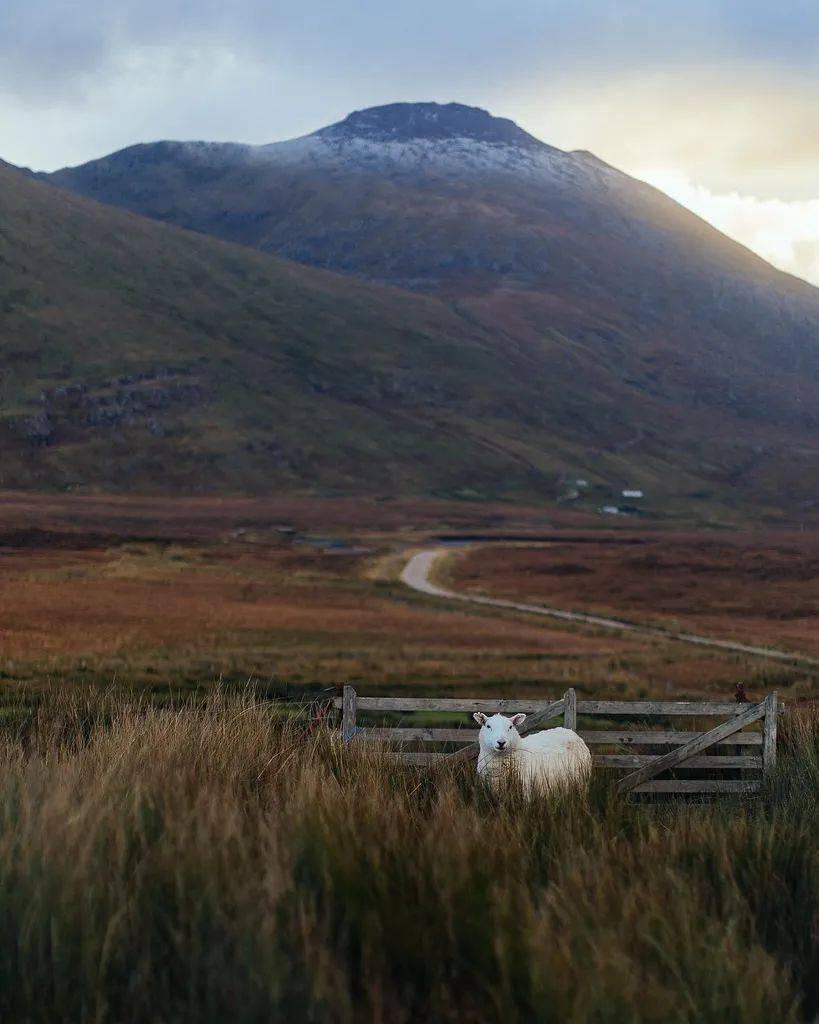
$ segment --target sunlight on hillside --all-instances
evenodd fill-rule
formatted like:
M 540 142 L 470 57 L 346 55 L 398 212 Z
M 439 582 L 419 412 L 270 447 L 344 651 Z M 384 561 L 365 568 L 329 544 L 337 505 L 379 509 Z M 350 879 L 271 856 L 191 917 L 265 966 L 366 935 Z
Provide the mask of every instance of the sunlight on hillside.
M 765 199 L 737 193 L 719 194 L 692 182 L 683 172 L 667 169 L 650 170 L 640 176 L 732 238 L 745 245 L 778 268 L 819 286 L 819 199 L 787 201 L 776 198 Z

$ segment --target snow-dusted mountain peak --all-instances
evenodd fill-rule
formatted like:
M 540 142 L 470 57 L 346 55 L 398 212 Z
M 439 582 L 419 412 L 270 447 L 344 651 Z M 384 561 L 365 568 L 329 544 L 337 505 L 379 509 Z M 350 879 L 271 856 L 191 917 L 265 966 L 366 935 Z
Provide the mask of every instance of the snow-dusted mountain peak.
M 508 119 L 495 117 L 484 110 L 455 103 L 443 104 L 431 103 L 395 103 L 354 112 L 341 121 L 300 138 L 253 148 L 248 153 L 248 159 L 284 165 L 300 164 L 318 168 L 332 166 L 341 172 L 388 174 L 442 174 L 447 177 L 501 175 L 552 182 L 556 186 L 601 184 L 606 176 L 585 155 L 567 153 L 541 142 Z
M 441 104 L 432 102 L 418 103 L 396 103 L 355 111 L 339 122 L 320 130 L 315 134 L 327 140 L 356 139 L 378 142 L 409 142 L 418 140 L 441 141 L 452 139 L 471 139 L 479 143 L 518 147 L 524 149 L 549 149 L 546 145 L 523 130 L 510 119 L 494 117 L 483 109 L 456 103 Z

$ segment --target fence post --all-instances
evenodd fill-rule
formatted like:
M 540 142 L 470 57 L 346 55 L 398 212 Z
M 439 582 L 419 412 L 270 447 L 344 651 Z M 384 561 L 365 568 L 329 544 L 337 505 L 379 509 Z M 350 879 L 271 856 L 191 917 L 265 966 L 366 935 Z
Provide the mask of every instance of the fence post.
M 345 684 L 343 688 L 342 705 L 342 739 L 346 742 L 352 739 L 356 730 L 357 702 L 357 694 L 354 687 Z
M 765 712 L 763 730 L 763 774 L 767 777 L 775 767 L 776 759 L 777 724 L 778 708 L 778 698 L 776 690 L 765 698 Z
M 566 691 L 565 697 L 564 728 L 576 731 L 577 725 L 577 707 L 576 692 L 573 687 Z

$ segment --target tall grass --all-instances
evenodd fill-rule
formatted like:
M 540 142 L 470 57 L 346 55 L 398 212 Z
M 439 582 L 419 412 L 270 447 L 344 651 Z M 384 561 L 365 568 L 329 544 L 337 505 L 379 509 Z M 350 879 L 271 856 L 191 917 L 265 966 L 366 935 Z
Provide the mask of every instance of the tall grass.
M 8 716 L 0 739 L 0 1017 L 3 1021 L 220 1022 L 232 1021 L 433 1022 L 792 1022 L 812 1020 L 819 1007 L 817 990 L 815 804 L 819 771 L 816 719 L 792 719 L 783 731 L 781 767 L 763 797 L 753 802 L 649 808 L 628 804 L 598 780 L 588 798 L 496 796 L 481 787 L 466 766 L 422 776 L 393 767 L 380 754 L 281 719 L 252 697 L 219 695 L 164 709 L 120 697 L 53 697 L 22 719 Z

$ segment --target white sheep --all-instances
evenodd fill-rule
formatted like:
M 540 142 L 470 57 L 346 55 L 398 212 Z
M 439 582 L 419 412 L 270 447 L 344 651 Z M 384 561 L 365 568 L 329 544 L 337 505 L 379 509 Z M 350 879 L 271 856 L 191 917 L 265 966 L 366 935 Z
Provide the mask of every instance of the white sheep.
M 592 758 L 589 748 L 576 732 L 562 727 L 535 732 L 523 737 L 517 730 L 526 718 L 526 714 L 516 714 L 511 719 L 499 714 L 489 716 L 475 711 L 473 718 L 480 724 L 479 739 L 480 749 L 477 767 L 478 774 L 494 785 L 509 774 L 517 775 L 526 791 L 553 789 L 562 785 L 587 785 L 591 773 Z

